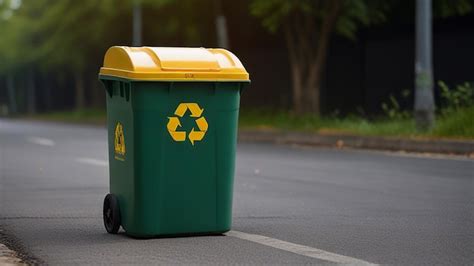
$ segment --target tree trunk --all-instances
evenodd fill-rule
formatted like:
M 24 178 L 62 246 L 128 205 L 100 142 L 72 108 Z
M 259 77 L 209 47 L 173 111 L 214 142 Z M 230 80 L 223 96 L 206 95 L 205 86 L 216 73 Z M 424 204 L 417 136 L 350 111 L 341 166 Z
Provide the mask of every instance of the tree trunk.
M 321 90 L 322 77 L 327 56 L 327 47 L 329 43 L 329 32 L 322 31 L 320 37 L 319 45 L 317 51 L 317 55 L 314 61 L 311 65 L 309 69 L 309 74 L 306 82 L 307 86 L 308 98 L 308 111 L 317 115 L 320 115 L 321 109 L 321 102 L 320 98 Z
M 310 106 L 310 111 L 318 115 L 320 114 L 321 110 L 321 98 L 320 100 L 322 77 L 323 73 L 326 62 L 328 46 L 330 41 L 330 36 L 340 12 L 341 2 L 337 0 L 333 0 L 329 8 L 329 12 L 327 16 L 323 22 L 320 29 L 319 40 L 316 53 L 316 56 L 310 66 L 308 80 L 309 98 L 311 102 L 309 108 Z
M 292 82 L 292 108 L 295 113 L 300 114 L 304 112 L 303 89 L 302 76 L 302 67 L 298 59 L 295 45 L 292 32 L 290 27 L 286 24 L 284 29 L 285 35 L 285 39 L 287 43 L 288 48 Z
M 74 75 L 75 85 L 75 108 L 79 110 L 80 109 L 84 109 L 85 107 L 85 92 L 84 81 L 82 73 L 80 71 L 76 71 Z
M 320 27 L 316 27 L 315 18 L 308 14 L 296 13 L 292 14 L 284 25 L 285 38 L 287 43 L 292 77 L 292 85 L 293 107 L 296 113 L 310 113 L 318 115 L 320 114 L 321 105 L 320 94 L 323 71 L 326 62 L 328 45 L 330 40 L 330 36 L 340 12 L 341 4 L 341 0 L 333 0 L 324 3 L 328 4 L 327 9 L 327 14 L 321 23 Z
M 303 89 L 301 70 L 300 70 L 299 66 L 296 65 L 292 67 L 292 100 L 294 111 L 299 114 L 304 112 Z

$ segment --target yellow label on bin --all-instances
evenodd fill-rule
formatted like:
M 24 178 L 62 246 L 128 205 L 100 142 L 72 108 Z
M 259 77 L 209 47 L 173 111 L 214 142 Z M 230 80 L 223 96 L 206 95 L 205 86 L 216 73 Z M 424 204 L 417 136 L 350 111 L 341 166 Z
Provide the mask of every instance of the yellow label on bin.
M 124 159 L 123 157 L 119 157 L 116 155 L 124 156 L 126 152 L 125 142 L 123 128 L 122 124 L 119 121 L 116 125 L 115 130 L 115 136 L 114 145 L 115 155 L 116 153 L 115 159 L 121 160 L 125 160 Z
M 195 142 L 203 140 L 208 129 L 208 124 L 204 116 L 202 116 L 204 109 L 201 109 L 197 103 L 180 103 L 177 107 L 174 113 L 177 116 L 168 117 L 169 120 L 167 126 L 168 131 L 173 140 L 177 142 L 182 142 L 186 140 L 186 134 L 193 147 Z M 195 118 L 196 125 L 198 130 L 195 130 L 195 127 L 192 128 L 188 135 L 186 131 L 177 131 L 178 127 L 181 127 L 181 123 L 179 118 L 184 116 L 189 109 L 190 113 L 190 117 Z

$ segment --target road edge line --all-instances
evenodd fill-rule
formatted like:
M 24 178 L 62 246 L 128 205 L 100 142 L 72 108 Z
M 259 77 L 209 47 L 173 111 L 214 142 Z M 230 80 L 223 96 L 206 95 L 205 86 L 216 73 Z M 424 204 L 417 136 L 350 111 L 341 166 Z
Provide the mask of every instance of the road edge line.
M 343 255 L 338 254 L 315 248 L 285 241 L 260 235 L 246 233 L 232 230 L 224 234 L 225 235 L 249 241 L 274 248 L 300 255 L 330 262 L 340 264 L 363 265 L 378 265 L 373 263 L 359 259 Z
M 86 157 L 79 157 L 75 159 L 76 162 L 81 163 L 98 166 L 102 166 L 104 167 L 108 166 L 108 161 L 104 160 L 97 159 Z
M 36 145 L 48 146 L 50 147 L 55 146 L 56 142 L 51 139 L 41 137 L 31 136 L 33 137 L 28 137 L 27 140 L 31 143 L 38 144 Z

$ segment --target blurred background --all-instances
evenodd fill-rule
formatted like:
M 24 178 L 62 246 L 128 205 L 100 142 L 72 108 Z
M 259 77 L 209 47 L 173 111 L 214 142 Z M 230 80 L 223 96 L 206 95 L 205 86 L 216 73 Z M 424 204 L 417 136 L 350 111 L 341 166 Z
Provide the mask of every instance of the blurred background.
M 243 95 L 241 126 L 265 128 L 269 127 L 379 135 L 414 135 L 421 134 L 444 137 L 474 138 L 474 99 L 472 62 L 474 62 L 474 0 L 434 0 L 429 8 L 416 8 L 416 1 L 402 1 L 350 0 L 334 1 L 244 0 L 240 1 L 216 0 L 0 0 L 0 116 L 75 119 L 102 121 L 105 117 L 105 94 L 97 76 L 106 50 L 112 45 L 139 46 L 182 46 L 223 47 L 229 49 L 238 56 L 250 74 L 252 85 Z M 414 121 L 417 80 L 415 70 L 417 35 L 432 31 L 432 42 L 422 46 L 430 56 L 426 66 L 428 85 L 432 95 L 423 95 L 425 104 L 417 105 L 423 110 L 436 116 L 436 122 L 425 116 L 426 123 L 416 126 Z M 424 13 L 429 14 L 429 24 L 416 30 L 416 21 Z

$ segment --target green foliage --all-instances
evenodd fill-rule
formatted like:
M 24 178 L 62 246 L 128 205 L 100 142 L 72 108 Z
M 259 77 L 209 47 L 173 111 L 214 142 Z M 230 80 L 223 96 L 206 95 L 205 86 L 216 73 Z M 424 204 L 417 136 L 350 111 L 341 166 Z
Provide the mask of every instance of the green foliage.
M 144 16 L 143 27 L 145 40 L 159 40 L 159 46 L 181 46 L 185 45 L 194 46 L 208 46 L 215 44 L 208 41 L 215 39 L 214 24 L 214 16 L 212 8 L 216 0 L 159 0 L 164 2 L 158 6 L 156 0 L 148 0 L 148 3 L 143 3 Z M 151 12 L 155 16 L 150 16 Z M 149 42 L 147 45 L 151 45 Z
M 406 114 L 403 110 L 402 112 L 399 104 L 395 97 L 392 95 L 390 95 L 388 103 L 383 102 L 381 106 L 386 116 L 392 119 L 396 118 L 400 118 L 405 117 Z
M 434 0 L 433 7 L 433 12 L 436 17 L 444 18 L 453 16 L 458 15 L 465 15 L 474 12 L 474 0 Z
M 396 119 L 371 121 L 359 116 L 350 116 L 342 118 L 328 117 L 322 117 L 310 114 L 300 115 L 289 113 L 285 111 L 258 109 L 254 109 L 250 110 L 242 109 L 239 119 L 239 124 L 241 128 L 247 128 L 272 130 L 276 129 L 294 131 L 301 131 L 316 132 L 326 134 L 351 134 L 381 136 L 407 136 L 416 134 L 414 123 L 409 119 Z
M 30 21 L 19 15 L 21 8 L 14 4 L 18 1 L 7 0 L 3 0 L 0 4 L 0 72 L 5 72 L 8 70 L 14 70 L 20 66 L 31 62 L 33 58 L 32 52 L 34 47 L 31 41 L 31 31 L 28 27 Z
M 445 115 L 439 118 L 436 122 L 435 128 L 432 133 L 435 136 L 444 137 L 448 137 L 467 138 L 474 139 L 474 106 L 456 109 L 449 112 L 449 115 Z
M 41 65 L 46 67 L 57 66 L 67 66 L 77 71 L 83 69 L 87 61 L 87 54 L 92 49 L 100 45 L 101 37 L 105 32 L 104 23 L 111 14 L 113 0 L 107 0 L 101 1 L 96 4 L 97 1 L 89 0 L 79 2 L 72 0 L 63 0 L 54 4 L 48 9 L 41 8 L 37 10 L 41 19 L 38 21 L 37 40 L 37 51 L 40 58 Z M 46 4 L 48 0 L 37 1 Z
M 282 24 L 286 23 L 290 15 L 295 14 L 303 14 L 314 20 L 318 26 L 327 18 L 331 1 L 319 0 L 320 1 L 310 0 L 253 0 L 250 6 L 251 15 L 261 18 L 263 26 L 271 32 L 277 31 Z M 389 3 L 385 1 L 369 0 L 343 0 L 341 3 L 341 10 L 336 21 L 335 29 L 336 33 L 349 38 L 355 38 L 355 34 L 360 25 L 367 25 L 384 21 L 386 19 L 385 14 L 389 7 Z M 313 31 L 318 29 L 309 29 Z
M 297 1 L 277 0 L 255 0 L 251 3 L 250 8 L 251 12 L 254 16 L 262 18 L 262 23 L 265 28 L 274 33 L 280 26 L 291 12 L 295 10 L 300 10 L 308 13 L 315 12 L 311 8 L 310 0 Z
M 451 90 L 446 83 L 442 81 L 438 81 L 438 85 L 440 89 L 441 103 L 440 107 L 438 108 L 440 115 L 439 119 L 443 120 L 443 125 L 451 125 L 449 120 L 455 112 L 457 114 L 461 113 L 465 114 L 468 109 L 474 106 L 474 88 L 473 83 L 466 82 L 458 85 Z M 402 120 L 411 118 L 412 114 L 406 110 L 402 109 L 396 97 L 391 94 L 388 101 L 381 104 L 382 109 L 386 117 L 392 120 Z M 402 91 L 402 97 L 406 99 L 411 93 L 407 90 Z
M 411 118 L 383 118 L 375 120 L 369 120 L 359 116 L 350 116 L 342 118 L 327 117 L 325 118 L 313 115 L 296 115 L 283 110 L 253 109 L 248 109 L 242 108 L 239 120 L 239 127 L 245 129 L 279 130 L 317 132 L 324 134 L 350 134 L 374 136 L 413 137 L 428 137 L 461 138 L 474 139 L 474 107 L 467 107 L 451 112 L 449 116 L 442 116 L 437 118 L 434 129 L 430 132 L 421 133 L 417 131 L 414 122 Z
M 415 7 L 414 1 L 376 0 L 342 0 L 342 9 L 339 17 L 336 23 L 336 32 L 341 35 L 351 39 L 355 39 L 355 34 L 360 26 L 366 26 L 383 22 L 396 16 L 410 16 L 410 20 L 413 20 L 413 11 Z M 263 26 L 271 32 L 277 31 L 282 24 L 286 23 L 289 16 L 293 13 L 299 13 L 309 15 L 319 22 L 325 19 L 328 9 L 327 4 L 332 1 L 318 0 L 252 0 L 250 7 L 251 14 L 257 17 L 261 18 Z M 433 12 L 434 16 L 444 18 L 472 13 L 474 10 L 474 0 L 433 0 Z M 399 11 L 394 13 L 391 10 Z
M 372 24 L 376 24 L 384 22 L 387 18 L 386 17 L 386 13 L 390 8 L 390 3 L 386 1 L 370 0 L 347 0 L 343 2 L 343 9 L 339 18 L 336 23 L 336 33 L 350 39 L 355 39 L 357 30 L 361 26 L 368 26 Z
M 450 89 L 446 83 L 442 81 L 438 81 L 438 85 L 440 88 L 442 101 L 443 99 L 443 105 L 440 112 L 444 115 L 447 115 L 451 113 L 459 110 L 463 108 L 470 107 L 474 106 L 474 88 L 472 83 L 466 82 L 462 84 L 457 85 L 455 89 Z
M 390 94 L 388 102 L 383 102 L 381 105 L 383 111 L 386 116 L 391 119 L 407 119 L 411 117 L 411 113 L 406 110 L 404 110 L 401 108 L 399 103 L 397 99 L 391 94 Z M 402 93 L 402 97 L 406 98 L 410 95 L 410 91 L 406 90 L 405 89 Z
M 74 71 L 83 70 L 88 63 L 91 54 L 102 53 L 117 40 L 123 40 L 123 31 L 116 29 L 121 26 L 121 17 L 131 13 L 131 7 L 135 0 L 63 0 L 59 1 L 49 0 L 22 1 L 20 6 L 16 9 L 12 10 L 9 3 L 15 0 L 3 0 L 0 6 L 0 12 L 11 12 L 11 16 L 0 20 L 0 68 L 0 72 L 10 71 L 29 64 L 34 64 L 44 69 L 61 68 L 65 67 Z M 173 1 L 171 0 L 142 0 L 142 4 L 154 7 L 159 7 Z

